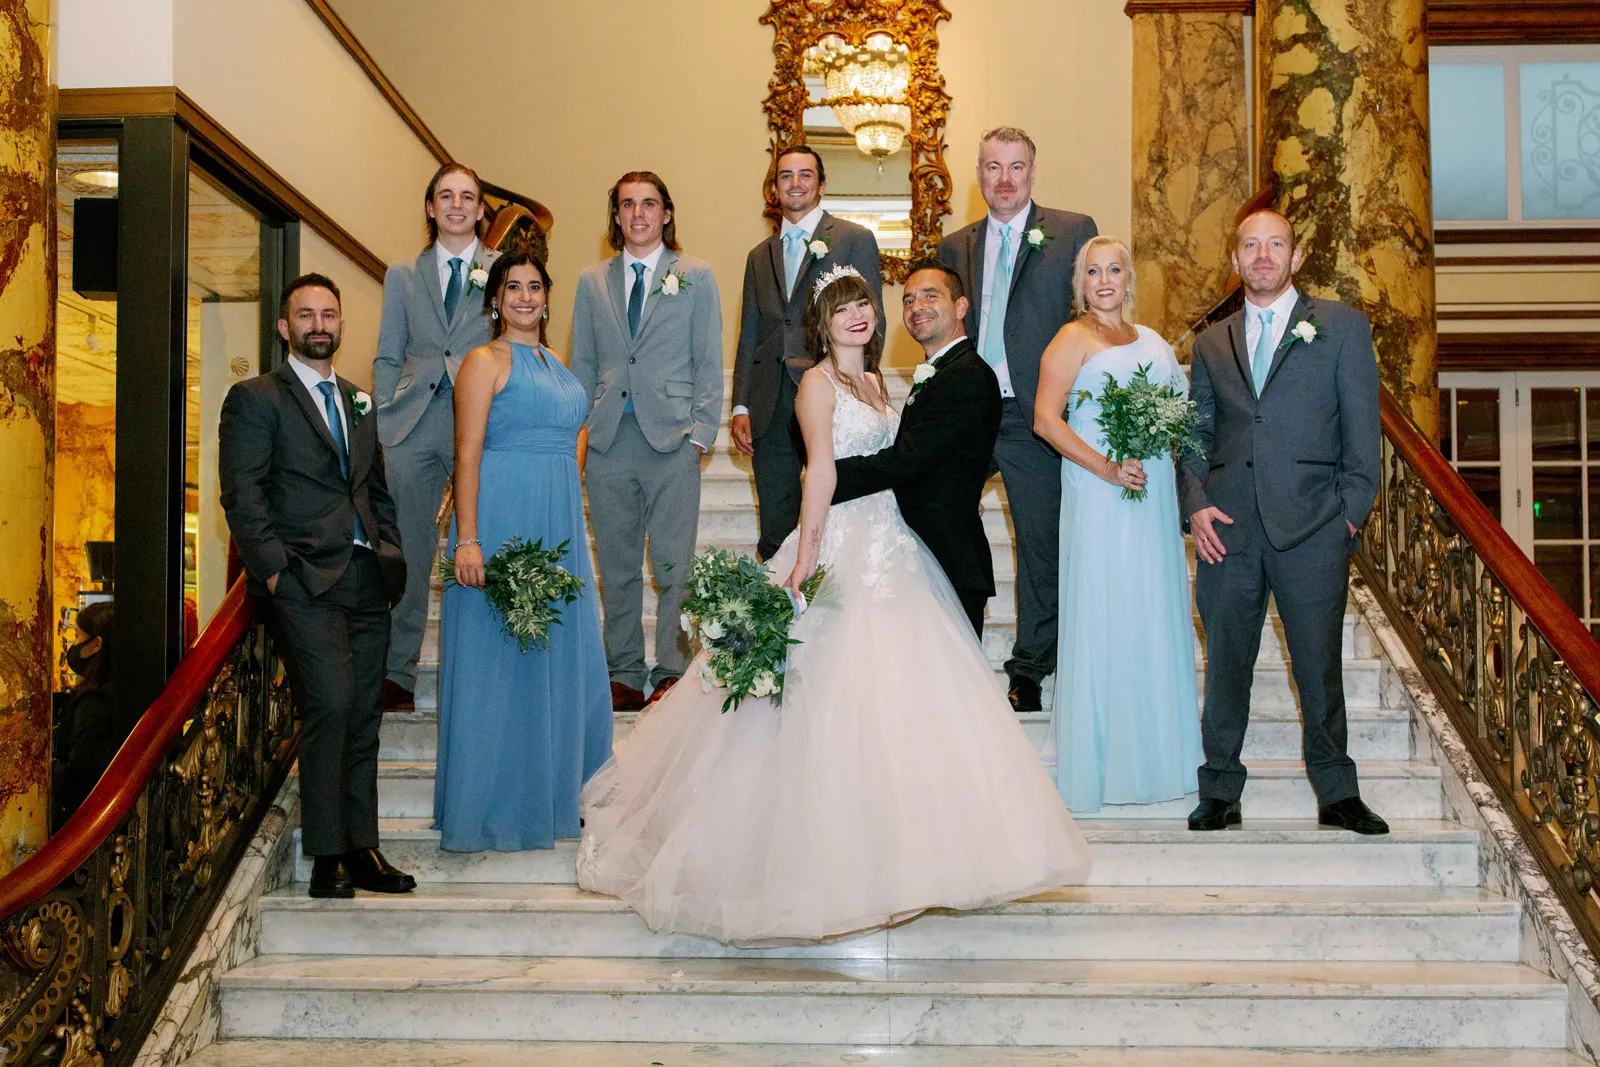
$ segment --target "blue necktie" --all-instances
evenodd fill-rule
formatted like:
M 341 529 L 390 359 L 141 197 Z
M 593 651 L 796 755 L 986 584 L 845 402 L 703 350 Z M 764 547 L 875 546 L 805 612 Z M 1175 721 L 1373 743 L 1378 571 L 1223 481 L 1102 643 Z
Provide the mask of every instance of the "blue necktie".
M 323 396 L 325 412 L 338 457 L 342 475 L 349 481 L 349 456 L 333 382 L 324 381 L 317 385 Z M 354 537 L 356 541 L 370 543 L 358 511 L 354 523 Z
M 631 266 L 635 276 L 627 307 L 627 316 L 630 333 L 630 337 L 636 337 L 639 327 L 645 295 L 645 264 L 641 262 L 635 262 Z
M 1259 396 L 1271 367 L 1274 350 L 1271 325 L 1275 313 L 1270 309 L 1265 309 L 1259 313 L 1259 334 L 1252 358 L 1251 371 L 1256 395 Z
M 806 237 L 805 232 L 797 228 L 789 231 L 783 238 L 784 245 L 786 297 L 792 297 L 794 289 L 798 281 L 806 250 Z
M 462 281 L 461 268 L 464 262 L 458 257 L 453 257 L 448 262 L 451 269 L 451 275 L 448 281 L 444 297 L 444 302 L 447 324 L 453 320 L 462 292 Z
M 993 368 L 998 369 L 1006 359 L 1004 332 L 1012 273 L 1010 246 L 1011 228 L 1007 226 L 1001 228 L 1001 243 L 996 257 L 994 273 L 990 286 L 990 297 L 989 306 L 983 326 L 983 343 L 980 355 Z

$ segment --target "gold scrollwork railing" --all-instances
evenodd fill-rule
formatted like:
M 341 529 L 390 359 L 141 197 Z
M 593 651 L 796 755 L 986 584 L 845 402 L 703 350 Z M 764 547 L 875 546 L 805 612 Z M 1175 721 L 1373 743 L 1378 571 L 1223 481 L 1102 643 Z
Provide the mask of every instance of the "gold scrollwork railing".
M 1592 951 L 1600 954 L 1600 799 L 1600 718 L 1600 645 L 1453 469 L 1385 390 L 1382 395 L 1382 484 L 1357 557 L 1358 567 L 1549 879 Z
M 284 667 L 240 579 L 155 703 L 148 710 L 82 807 L 40 851 L 0 882 L 0 1065 L 109 1067 L 131 1063 L 294 760 L 298 738 Z

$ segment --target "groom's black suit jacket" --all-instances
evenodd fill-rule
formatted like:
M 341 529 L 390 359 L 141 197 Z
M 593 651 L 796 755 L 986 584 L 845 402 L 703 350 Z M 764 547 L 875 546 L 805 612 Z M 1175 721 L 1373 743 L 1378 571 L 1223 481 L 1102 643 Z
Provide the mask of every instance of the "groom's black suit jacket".
M 935 375 L 907 402 L 894 444 L 875 454 L 838 460 L 835 504 L 892 488 L 905 521 L 927 546 L 956 590 L 992 596 L 994 592 L 993 563 L 979 507 L 1003 413 L 997 376 L 965 338 L 938 358 Z

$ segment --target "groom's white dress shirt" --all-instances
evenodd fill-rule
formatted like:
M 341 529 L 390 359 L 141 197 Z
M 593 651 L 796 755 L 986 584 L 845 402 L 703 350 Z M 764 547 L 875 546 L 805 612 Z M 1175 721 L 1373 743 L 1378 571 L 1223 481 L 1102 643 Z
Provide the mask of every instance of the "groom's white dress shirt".
M 931 364 L 935 363 L 954 346 L 966 339 L 964 333 L 956 335 L 957 336 L 937 351 L 927 357 L 927 362 Z
M 984 253 L 983 284 L 979 322 L 979 337 L 976 343 L 980 352 L 984 351 L 985 340 L 991 327 L 989 313 L 991 305 L 992 287 L 996 272 L 1003 231 L 1009 231 L 1010 276 L 1014 277 L 1015 267 L 1022 244 L 1025 224 L 1033 207 L 1031 199 L 1010 221 L 1001 223 L 991 215 L 987 217 Z M 1010 378 L 1007 358 L 994 368 L 1003 398 L 1014 398 L 1015 394 Z M 996 328 L 1005 329 L 1003 322 Z
M 1273 314 L 1269 327 L 1272 332 L 1272 351 L 1276 350 L 1289 327 L 1294 308 L 1299 298 L 1297 290 L 1292 285 L 1267 308 L 1260 307 L 1246 299 L 1245 308 L 1245 354 L 1247 359 L 1255 352 L 1261 331 L 1261 311 L 1270 310 Z

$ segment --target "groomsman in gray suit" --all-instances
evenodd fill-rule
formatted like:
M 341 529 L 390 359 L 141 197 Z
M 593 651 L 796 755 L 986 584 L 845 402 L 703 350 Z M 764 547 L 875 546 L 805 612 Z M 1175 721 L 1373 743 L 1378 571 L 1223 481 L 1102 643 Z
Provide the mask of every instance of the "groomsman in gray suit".
M 1303 257 L 1290 222 L 1273 210 L 1247 216 L 1238 227 L 1232 261 L 1245 289 L 1245 308 L 1204 332 L 1193 345 L 1191 394 L 1201 418 L 1197 436 L 1205 451 L 1181 456 L 1177 486 L 1199 559 L 1194 595 L 1207 638 L 1202 734 L 1206 760 L 1199 770 L 1200 803 L 1189 818 L 1190 830 L 1222 830 L 1241 821 L 1240 799 L 1248 773 L 1240 758 L 1250 714 L 1250 696 L 1269 595 L 1276 601 L 1300 701 L 1305 769 L 1319 803 L 1319 823 L 1365 834 L 1387 834 L 1387 824 L 1360 799 L 1356 766 L 1346 752 L 1347 728 L 1342 671 L 1342 637 L 1352 551 L 1376 497 L 1380 467 L 1379 377 L 1367 316 L 1336 301 L 1305 296 L 1292 283 Z
M 444 487 L 453 469 L 454 428 L 453 381 L 465 354 L 491 339 L 491 323 L 484 306 L 483 281 L 496 253 L 481 246 L 477 232 L 484 216 L 480 181 L 470 168 L 449 162 L 437 171 L 425 192 L 425 217 L 429 243 L 412 264 L 391 265 L 385 277 L 380 331 L 372 367 L 379 440 L 385 451 L 389 486 L 396 503 L 407 568 L 406 593 L 393 613 L 383 697 L 385 711 L 411 709 L 438 536 L 436 524 Z
M 758 500 L 759 524 L 758 556 L 768 560 L 798 523 L 801 496 L 799 456 L 792 428 L 797 382 L 811 365 L 804 337 L 804 310 L 814 279 L 837 264 L 853 265 L 866 281 L 879 307 L 879 330 L 884 328 L 879 250 L 871 230 L 832 216 L 819 206 L 826 187 L 824 164 L 814 149 L 801 145 L 786 150 L 778 157 L 775 182 L 783 218 L 779 231 L 753 248 L 747 258 L 733 384 L 731 435 L 736 449 L 752 457 Z
M 1060 456 L 1033 434 L 1033 412 L 1043 351 L 1060 328 L 1072 318 L 1072 275 L 1080 246 L 1098 233 L 1094 221 L 1086 215 L 1041 207 L 1030 199 L 1035 177 L 1035 146 L 1025 131 L 1001 126 L 982 135 L 976 176 L 989 211 L 986 217 L 942 239 L 937 258 L 957 273 L 972 299 L 964 328 L 1000 381 L 1003 415 L 991 473 L 998 469 L 1004 480 L 1016 537 L 1016 639 L 1005 668 L 1011 681 L 1009 696 L 1016 711 L 1041 711 L 1041 685 L 1056 667 L 1060 504 Z
M 639 709 L 648 682 L 651 703 L 664 694 L 682 674 L 691 656 L 686 636 L 678 625 L 696 543 L 700 497 L 700 458 L 716 440 L 723 393 L 720 303 L 715 279 L 708 263 L 682 254 L 676 238 L 673 202 L 662 179 L 650 171 L 633 171 L 620 178 L 609 193 L 611 247 L 620 253 L 585 270 L 577 280 L 570 367 L 591 396 L 585 481 L 599 566 L 606 646 L 614 709 Z M 647 537 L 658 598 L 654 669 L 646 673 L 642 568 Z

